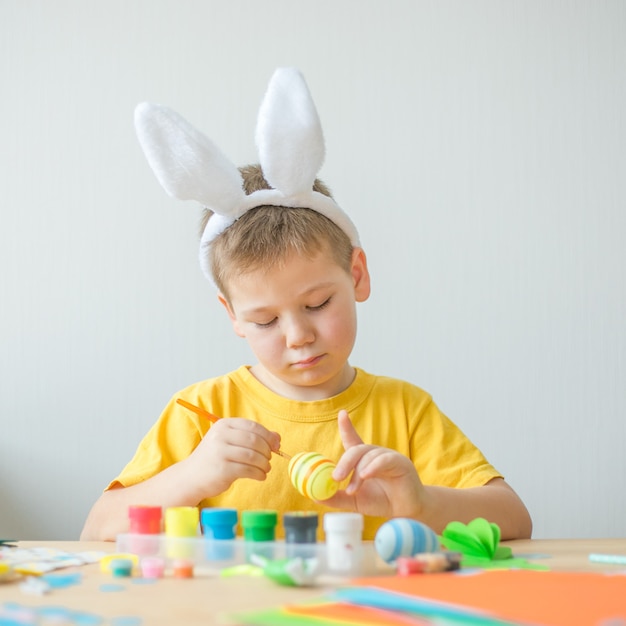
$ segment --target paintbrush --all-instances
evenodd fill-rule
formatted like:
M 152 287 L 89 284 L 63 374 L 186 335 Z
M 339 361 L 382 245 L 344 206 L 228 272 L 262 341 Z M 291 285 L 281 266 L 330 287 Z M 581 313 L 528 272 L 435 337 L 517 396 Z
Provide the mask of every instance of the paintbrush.
M 205 418 L 214 423 L 221 418 L 202 408 L 196 406 L 182 399 L 178 398 L 176 400 L 177 403 L 200 416 Z M 284 452 L 280 450 L 276 451 L 272 451 L 285 459 L 290 460 L 291 456 Z

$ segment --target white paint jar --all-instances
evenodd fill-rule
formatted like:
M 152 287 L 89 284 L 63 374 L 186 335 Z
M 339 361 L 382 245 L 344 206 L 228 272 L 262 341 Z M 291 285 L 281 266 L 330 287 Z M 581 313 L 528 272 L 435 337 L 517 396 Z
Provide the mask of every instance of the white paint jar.
M 362 514 L 336 512 L 338 513 L 325 513 L 324 518 L 324 526 L 326 545 L 327 566 L 329 571 L 341 573 L 357 574 L 361 572 L 363 563 L 363 550 L 362 539 L 364 522 Z

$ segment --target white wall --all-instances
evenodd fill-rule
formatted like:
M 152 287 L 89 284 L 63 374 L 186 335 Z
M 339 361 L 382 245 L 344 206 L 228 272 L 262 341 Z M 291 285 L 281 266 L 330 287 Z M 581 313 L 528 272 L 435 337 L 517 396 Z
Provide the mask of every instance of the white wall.
M 170 396 L 183 386 L 252 360 L 244 343 L 235 337 L 196 263 L 198 207 L 168 199 L 149 170 L 133 133 L 134 104 L 147 99 L 172 106 L 215 140 L 236 164 L 255 160 L 253 133 L 260 98 L 275 66 L 296 65 L 304 72 L 316 102 L 327 137 L 327 159 L 321 174 L 360 229 L 373 274 L 373 297 L 360 307 L 360 336 L 352 362 L 374 372 L 403 377 L 431 391 L 441 408 L 467 432 L 524 498 L 535 520 L 535 537 L 622 536 L 626 533 L 626 248 L 626 3 L 619 1 L 507 1 L 245 0 L 106 0 L 0 0 L 0 537 L 76 539 L 91 503 L 127 460 Z

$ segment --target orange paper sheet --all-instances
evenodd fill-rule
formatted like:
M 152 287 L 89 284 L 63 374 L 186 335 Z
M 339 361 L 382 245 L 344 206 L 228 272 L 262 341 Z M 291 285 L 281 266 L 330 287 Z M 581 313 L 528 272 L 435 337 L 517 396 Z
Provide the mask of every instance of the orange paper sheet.
M 535 571 L 529 570 L 489 570 L 459 574 L 439 574 L 403 577 L 397 576 L 366 578 L 352 582 L 358 585 L 377 588 L 487 611 L 502 619 L 553 626 L 588 626 L 619 618 L 626 621 L 626 575 L 576 572 Z

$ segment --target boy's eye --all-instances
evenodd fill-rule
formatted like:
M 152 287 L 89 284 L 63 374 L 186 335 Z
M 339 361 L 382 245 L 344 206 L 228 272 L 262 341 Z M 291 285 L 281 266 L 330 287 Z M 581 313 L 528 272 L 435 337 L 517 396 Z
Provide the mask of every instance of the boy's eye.
M 260 328 L 267 328 L 272 326 L 275 322 L 277 318 L 273 318 L 273 319 L 266 323 L 254 322 L 255 326 L 259 327 Z
M 324 308 L 330 304 L 331 299 L 330 297 L 327 299 L 319 305 L 315 306 L 311 306 L 307 307 L 309 310 L 313 310 L 315 311 L 324 309 Z
M 267 322 L 251 321 L 257 328 L 269 328 L 277 323 L 278 317 L 275 317 Z M 322 310 L 329 305 L 331 301 L 331 296 L 318 305 L 312 306 L 306 306 L 306 309 L 313 312 Z

